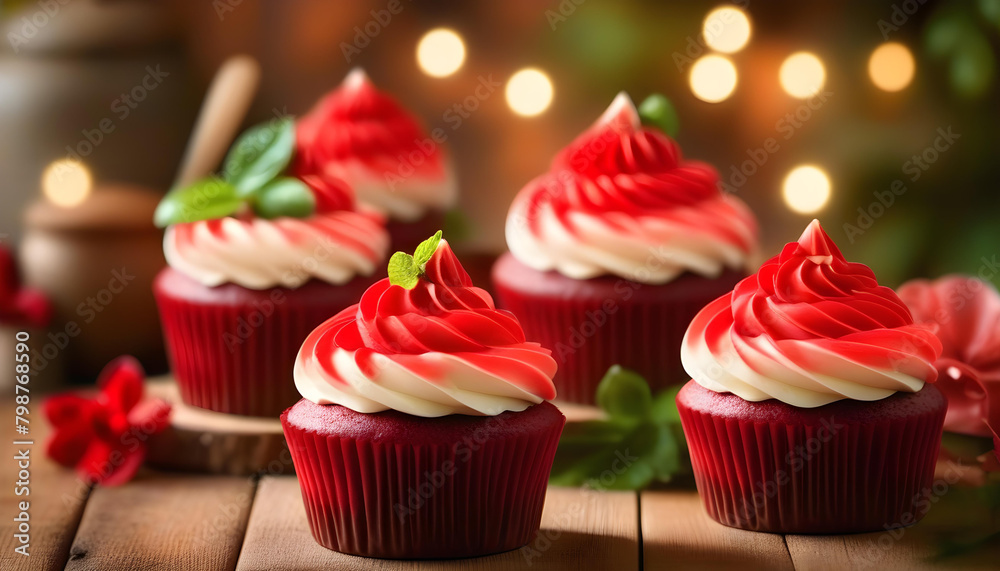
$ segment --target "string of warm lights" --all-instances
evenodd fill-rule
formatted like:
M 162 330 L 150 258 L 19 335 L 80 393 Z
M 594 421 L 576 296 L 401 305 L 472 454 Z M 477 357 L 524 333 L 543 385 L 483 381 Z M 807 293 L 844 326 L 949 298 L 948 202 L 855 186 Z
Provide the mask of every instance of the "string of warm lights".
M 717 103 L 726 100 L 735 92 L 738 82 L 738 68 L 726 54 L 735 54 L 747 46 L 753 32 L 747 13 L 735 6 L 724 6 L 712 10 L 703 21 L 702 36 L 706 47 L 717 52 L 701 56 L 691 67 L 689 82 L 694 96 L 707 103 Z M 430 77 L 441 78 L 456 74 L 467 58 L 465 42 L 459 32 L 446 28 L 435 28 L 424 34 L 417 44 L 416 57 L 420 69 Z M 829 201 L 832 185 L 828 174 L 817 165 L 807 164 L 792 168 L 783 180 L 782 193 L 786 205 L 796 213 L 810 214 L 820 211 Z M 554 84 L 545 72 L 535 67 L 526 67 L 513 73 L 507 81 L 505 89 L 506 103 L 515 114 L 526 117 L 539 116 L 550 107 L 554 97 Z M 900 92 L 912 82 L 915 72 L 915 61 L 909 48 L 897 42 L 889 42 L 876 47 L 868 60 L 868 76 L 878 89 L 888 92 Z M 53 203 L 68 207 L 78 204 L 85 198 L 92 184 L 89 172 L 80 161 L 58 160 L 47 166 L 42 177 L 43 194 Z M 779 84 L 788 95 L 801 99 L 812 97 L 823 89 L 827 75 L 822 60 L 813 53 L 801 51 L 788 55 L 779 69 Z
M 830 199 L 832 186 L 829 175 L 820 167 L 810 164 L 793 167 L 783 180 L 782 193 L 786 205 L 796 213 L 811 214 L 822 210 Z M 734 63 L 725 55 L 707 54 L 696 61 L 690 70 L 689 83 L 695 97 L 708 103 L 717 103 L 728 99 L 735 91 L 738 81 L 738 72 Z M 702 35 L 705 45 L 710 49 L 723 54 L 733 54 L 743 49 L 749 42 L 752 32 L 752 27 L 748 16 L 740 7 L 727 6 L 714 9 L 705 18 L 702 28 Z M 877 47 L 871 55 L 868 64 L 868 73 L 872 82 L 878 89 L 888 92 L 901 91 L 912 82 L 915 71 L 915 61 L 908 47 L 896 42 L 890 42 Z M 807 99 L 822 91 L 826 80 L 826 71 L 822 60 L 816 54 L 802 51 L 790 54 L 783 62 L 779 71 L 779 83 L 786 94 L 799 99 Z

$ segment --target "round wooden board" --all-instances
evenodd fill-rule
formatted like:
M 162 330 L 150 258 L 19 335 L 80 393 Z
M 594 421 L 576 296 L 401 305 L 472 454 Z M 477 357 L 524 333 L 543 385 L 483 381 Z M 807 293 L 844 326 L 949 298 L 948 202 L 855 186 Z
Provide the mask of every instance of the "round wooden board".
M 151 378 L 147 383 L 148 395 L 163 398 L 172 403 L 171 426 L 162 433 L 150 437 L 147 460 L 150 465 L 164 469 L 216 474 L 237 475 L 265 474 L 269 475 L 292 474 L 294 470 L 279 420 L 275 418 L 250 417 L 218 413 L 183 404 L 172 376 Z M 600 418 L 604 415 L 597 407 L 568 403 L 554 402 L 566 416 L 568 421 L 580 421 Z
M 168 376 L 149 379 L 146 394 L 166 399 L 172 404 L 171 425 L 167 430 L 150 438 L 146 462 L 157 468 L 215 474 L 238 475 L 265 474 L 269 475 L 292 474 L 294 470 L 279 420 L 275 418 L 250 417 L 218 413 L 183 404 L 173 378 Z

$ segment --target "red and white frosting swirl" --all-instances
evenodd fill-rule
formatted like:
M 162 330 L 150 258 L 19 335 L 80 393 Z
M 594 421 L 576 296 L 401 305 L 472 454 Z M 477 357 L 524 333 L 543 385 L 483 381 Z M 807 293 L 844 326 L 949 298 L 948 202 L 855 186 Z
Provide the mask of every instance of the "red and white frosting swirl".
M 793 406 L 809 408 L 844 399 L 870 401 L 885 398 L 898 391 L 915 392 L 938 377 L 934 364 L 941 351 L 941 344 L 929 327 L 915 324 L 910 312 L 893 290 L 878 284 L 872 271 L 865 264 L 849 263 L 814 219 L 797 242 L 787 244 L 780 254 L 762 265 L 757 274 L 741 281 L 732 292 L 710 303 L 692 320 L 680 350 L 683 366 L 698 384 L 717 392 L 729 392 L 749 401 L 777 399 Z
M 377 90 L 362 70 L 356 68 L 345 79 L 340 87 L 321 99 L 313 109 L 298 121 L 295 171 L 298 176 L 314 175 L 346 181 L 352 188 L 359 202 L 374 208 L 391 218 L 403 221 L 414 221 L 430 210 L 445 210 L 453 206 L 457 198 L 457 187 L 451 166 L 444 151 L 403 107 L 391 97 Z
M 637 110 L 627 95 L 621 92 L 599 120 L 556 157 L 549 172 L 528 183 L 513 201 L 506 223 L 506 241 L 511 252 L 520 262 L 540 271 L 554 270 L 574 279 L 587 279 L 608 274 L 651 284 L 666 283 L 687 271 L 710 278 L 718 276 L 725 268 L 744 269 L 757 246 L 757 222 L 742 200 L 719 192 L 717 172 L 708 164 L 684 160 L 676 143 L 659 130 L 641 126 Z
M 521 326 L 511 313 L 497 309 L 487 291 L 472 286 L 471 280 L 444 239 L 426 265 L 425 274 L 413 289 L 405 289 L 384 279 L 371 286 L 358 303 L 325 322 L 308 336 L 300 351 L 294 369 L 295 384 L 304 398 L 319 404 L 338 404 L 366 414 L 391 409 L 418 416 L 433 417 L 454 414 L 493 416 L 506 411 L 519 411 L 556 396 L 552 378 L 557 368 L 550 351 L 526 340 Z
M 347 188 L 305 178 L 316 198 L 316 212 L 308 218 L 279 217 L 271 220 L 253 217 L 225 218 L 172 225 L 166 230 L 164 241 L 165 258 L 171 267 L 209 287 L 230 283 L 251 289 L 266 289 L 274 287 L 297 288 L 313 278 L 335 285 L 341 285 L 360 275 L 372 275 L 384 261 L 389 247 L 389 235 L 379 214 L 353 211 L 353 198 Z

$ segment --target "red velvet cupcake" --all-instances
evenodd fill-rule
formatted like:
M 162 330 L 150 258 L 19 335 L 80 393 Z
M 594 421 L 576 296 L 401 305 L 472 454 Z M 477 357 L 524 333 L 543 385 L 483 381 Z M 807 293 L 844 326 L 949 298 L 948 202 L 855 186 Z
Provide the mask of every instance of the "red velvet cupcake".
M 389 240 L 381 215 L 356 211 L 350 190 L 344 183 L 312 184 L 280 175 L 293 156 L 295 126 L 288 120 L 255 128 L 240 139 L 227 159 L 223 174 L 171 192 L 157 209 L 157 223 L 167 228 L 163 246 L 168 265 L 154 281 L 154 293 L 161 316 L 170 363 L 185 404 L 229 414 L 275 417 L 298 399 L 291 371 L 302 340 L 329 315 L 348 307 L 374 280 L 373 276 L 385 259 Z
M 492 274 L 499 302 L 520 318 L 527 335 L 553 350 L 560 369 L 555 380 L 561 399 L 593 404 L 597 385 L 608 367 L 617 364 L 639 372 L 656 389 L 683 382 L 684 374 L 677 355 L 686 326 L 703 306 L 731 289 L 743 277 L 756 245 L 757 223 L 741 200 L 719 192 L 717 171 L 705 164 L 683 159 L 677 144 L 660 130 L 645 123 L 626 93 L 617 97 L 602 117 L 556 157 L 549 172 L 529 183 L 516 197 L 507 219 L 506 236 L 510 252 L 498 261 Z
M 369 288 L 358 303 L 322 324 L 305 340 L 295 365 L 295 382 L 304 398 L 281 417 L 314 538 L 324 547 L 345 553 L 382 558 L 417 559 L 479 556 L 518 548 L 528 543 L 539 528 L 548 476 L 565 418 L 548 400 L 556 395 L 551 379 L 557 367 L 548 350 L 527 340 L 513 315 L 496 309 L 488 293 L 475 287 L 440 233 L 419 247 L 414 257 L 397 252 L 390 263 L 390 276 Z
M 457 187 L 450 160 L 439 142 L 426 131 L 414 117 L 393 98 L 377 90 L 362 69 L 354 69 L 344 80 L 341 86 L 327 95 L 301 120 L 297 134 L 296 174 L 305 179 L 312 177 L 346 182 L 353 190 L 360 204 L 386 216 L 393 248 L 409 251 L 443 225 L 444 213 L 456 204 Z
M 815 220 L 800 238 L 725 295 L 705 307 L 690 325 L 680 354 L 692 380 L 678 394 L 677 401 L 698 488 L 710 517 L 723 524 L 749 530 L 786 533 L 840 533 L 869 532 L 911 525 L 924 515 L 941 437 L 947 402 L 932 384 L 938 376 L 933 364 L 942 348 L 931 329 L 915 324 L 907 307 L 891 289 L 880 285 L 867 265 L 848 262 Z

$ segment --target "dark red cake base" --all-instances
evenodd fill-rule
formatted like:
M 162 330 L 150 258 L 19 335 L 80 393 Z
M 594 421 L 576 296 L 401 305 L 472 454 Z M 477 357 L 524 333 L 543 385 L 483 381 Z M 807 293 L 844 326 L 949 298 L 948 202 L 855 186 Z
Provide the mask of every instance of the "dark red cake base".
M 296 289 L 276 288 L 265 290 L 252 290 L 233 284 L 207 287 L 168 267 L 157 276 L 153 287 L 163 326 L 168 354 L 183 401 L 189 405 L 229 414 L 276 417 L 299 399 L 292 375 L 294 362 L 301 344 L 312 330 L 334 314 L 355 303 L 374 280 L 367 278 L 357 278 L 342 287 L 313 280 Z
M 337 405 L 318 405 L 304 399 L 280 416 L 294 464 L 313 536 L 323 547 L 349 554 L 390 559 L 429 559 L 479 556 L 516 549 L 530 542 L 539 528 L 548 477 L 565 418 L 559 410 L 547 401 L 520 412 L 509 412 L 493 417 L 454 415 L 437 418 L 418 417 L 394 411 L 365 414 Z
M 923 517 L 931 503 L 934 467 L 941 439 L 946 400 L 937 388 L 928 384 L 918 393 L 898 393 L 881 400 L 869 402 L 845 400 L 814 408 L 799 408 L 777 401 L 748 402 L 730 393 L 715 393 L 690 380 L 676 397 L 698 488 L 709 516 L 726 526 L 756 531 L 803 534 L 836 534 L 879 531 L 911 525 Z
M 519 262 L 507 252 L 495 264 L 492 275 L 499 305 L 515 313 L 528 339 L 552 350 L 559 367 L 554 380 L 559 400 L 593 404 L 597 385 L 609 367 L 616 364 L 636 371 L 645 377 L 654 391 L 684 382 L 687 378 L 680 364 L 679 350 L 686 328 L 700 309 L 717 298 L 732 291 L 737 282 L 745 276 L 742 272 L 727 271 L 714 280 L 687 273 L 665 285 L 646 285 L 611 276 L 582 280 L 571 279 L 556 272 L 539 272 Z
M 412 222 L 404 222 L 396 220 L 388 220 L 386 228 L 390 235 L 390 252 L 402 251 L 411 254 L 421 242 L 431 237 L 439 230 L 443 230 L 445 219 L 444 212 L 437 210 L 428 210 L 424 216 Z

